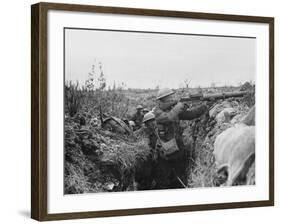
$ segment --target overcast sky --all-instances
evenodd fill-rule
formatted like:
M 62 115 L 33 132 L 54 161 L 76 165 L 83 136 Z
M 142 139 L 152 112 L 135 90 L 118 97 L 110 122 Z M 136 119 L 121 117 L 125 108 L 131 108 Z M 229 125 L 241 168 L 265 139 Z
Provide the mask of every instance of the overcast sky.
M 65 77 L 66 81 L 73 80 L 82 83 L 86 80 L 93 64 L 101 61 L 108 85 L 118 84 L 124 82 L 128 88 L 154 88 L 158 85 L 162 87 L 178 88 L 184 84 L 184 80 L 190 80 L 190 87 L 209 86 L 213 83 L 217 85 L 236 85 L 241 82 L 250 81 L 254 81 L 256 73 L 256 40 L 249 38 L 217 37 L 205 36 L 183 35 L 161 34 L 126 32 L 111 31 L 83 30 L 65 29 Z

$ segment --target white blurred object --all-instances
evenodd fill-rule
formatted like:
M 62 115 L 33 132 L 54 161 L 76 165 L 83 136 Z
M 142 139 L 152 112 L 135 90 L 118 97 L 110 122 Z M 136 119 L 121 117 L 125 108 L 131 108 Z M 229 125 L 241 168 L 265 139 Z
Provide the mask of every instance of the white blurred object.
M 135 122 L 130 120 L 129 123 L 130 126 L 133 127 L 135 126 Z
M 217 114 L 218 114 L 225 108 L 232 108 L 231 104 L 229 102 L 225 101 L 224 102 L 217 104 L 209 111 L 209 116 L 215 118 Z
M 229 123 L 231 120 L 236 114 L 237 113 L 235 109 L 233 108 L 224 108 L 222 111 L 217 114 L 215 118 L 218 123 Z
M 225 184 L 229 186 L 232 185 L 240 184 L 241 180 L 243 180 L 245 184 L 255 184 L 255 118 L 255 106 L 253 106 L 248 112 L 245 116 L 236 117 L 235 119 L 240 121 L 240 123 L 236 123 L 233 127 L 227 129 L 217 136 L 214 145 L 214 155 L 216 160 L 216 164 L 218 168 L 218 176 L 222 176 L 227 172 L 226 180 Z M 227 111 L 231 113 L 231 110 Z M 224 117 L 225 115 L 228 113 L 224 113 Z

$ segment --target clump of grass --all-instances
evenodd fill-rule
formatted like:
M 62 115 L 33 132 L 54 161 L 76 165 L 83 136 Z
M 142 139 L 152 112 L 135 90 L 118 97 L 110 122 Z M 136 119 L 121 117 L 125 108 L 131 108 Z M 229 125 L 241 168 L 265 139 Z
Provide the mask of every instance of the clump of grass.
M 117 166 L 121 173 L 125 170 L 134 170 L 138 165 L 138 161 L 141 160 L 146 160 L 149 155 L 150 155 L 150 151 L 149 147 L 147 143 L 144 139 L 141 139 L 135 142 L 125 142 L 121 141 L 116 144 L 111 146 L 109 150 L 103 152 L 103 156 L 102 160 L 106 162 L 106 161 L 117 165 Z
M 243 97 L 242 102 L 246 104 L 249 108 L 255 105 L 255 93 L 256 92 L 252 91 L 248 93 Z
M 214 178 L 216 174 L 216 167 L 214 161 L 213 155 L 212 154 L 209 150 L 202 148 L 196 153 L 198 155 L 195 161 L 194 162 L 194 168 L 191 173 L 189 182 L 189 186 L 192 188 L 205 187 L 213 187 L 214 185 Z
M 77 81 L 75 84 L 71 82 L 69 82 L 65 84 L 65 106 L 67 111 L 72 118 L 81 108 L 83 101 L 83 96 L 84 98 L 83 91 L 79 88 L 79 84 Z
M 135 190 L 135 178 L 138 178 L 136 173 L 139 173 L 139 169 L 144 169 L 143 164 L 147 162 L 150 158 L 150 150 L 145 140 L 141 139 L 137 141 L 124 141 L 124 139 L 119 141 L 113 141 L 115 142 L 109 146 L 111 147 L 104 148 L 102 158 L 101 156 L 100 162 L 101 168 L 105 173 L 109 174 L 109 173 L 113 174 L 120 184 L 119 183 L 118 190 L 121 191 Z
M 64 187 L 65 194 L 72 194 L 88 192 L 90 191 L 90 183 L 88 182 L 88 178 L 85 176 L 81 166 L 79 165 L 81 164 L 75 164 L 67 162 L 65 164 L 65 177 L 64 181 L 65 189 Z

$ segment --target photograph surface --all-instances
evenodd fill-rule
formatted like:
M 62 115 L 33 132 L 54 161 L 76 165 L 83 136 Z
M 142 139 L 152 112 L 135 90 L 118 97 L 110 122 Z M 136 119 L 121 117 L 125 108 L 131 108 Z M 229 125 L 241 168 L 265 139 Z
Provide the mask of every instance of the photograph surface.
M 221 187 L 243 185 L 255 185 L 255 92 L 256 70 L 256 37 L 203 35 L 188 33 L 168 33 L 136 31 L 71 28 L 64 28 L 64 194 L 71 194 L 131 191 Z

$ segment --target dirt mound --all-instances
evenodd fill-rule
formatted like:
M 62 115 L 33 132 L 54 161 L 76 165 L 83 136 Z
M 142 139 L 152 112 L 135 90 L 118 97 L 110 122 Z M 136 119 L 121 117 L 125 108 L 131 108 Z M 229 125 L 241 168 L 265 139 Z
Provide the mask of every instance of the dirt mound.
M 253 86 L 250 82 L 246 82 L 240 86 L 240 91 L 247 91 L 255 89 L 254 88 L 254 84 Z
M 70 118 L 65 120 L 65 172 L 64 176 L 65 180 L 65 194 L 71 194 L 97 192 L 116 191 L 134 190 L 135 175 L 143 162 L 149 160 L 150 152 L 147 143 L 142 140 L 137 141 L 132 137 L 119 135 L 109 131 L 103 130 L 99 127 L 83 126 L 82 127 Z
M 210 187 L 215 186 L 214 181 L 213 181 L 216 174 L 216 170 L 215 161 L 213 153 L 214 147 L 214 142 L 217 136 L 225 130 L 233 126 L 237 123 L 241 122 L 250 109 L 249 105 L 249 96 L 246 96 L 240 99 L 230 98 L 227 100 L 221 100 L 216 102 L 212 107 L 211 113 L 207 113 L 200 118 L 187 122 L 184 132 L 184 138 L 186 143 L 188 142 L 193 145 L 191 154 L 190 163 L 191 164 L 190 169 L 191 170 L 188 183 L 189 187 Z M 235 111 L 231 117 L 226 112 L 222 115 L 227 117 L 227 119 L 218 119 L 218 117 L 225 108 L 232 108 L 232 111 Z

